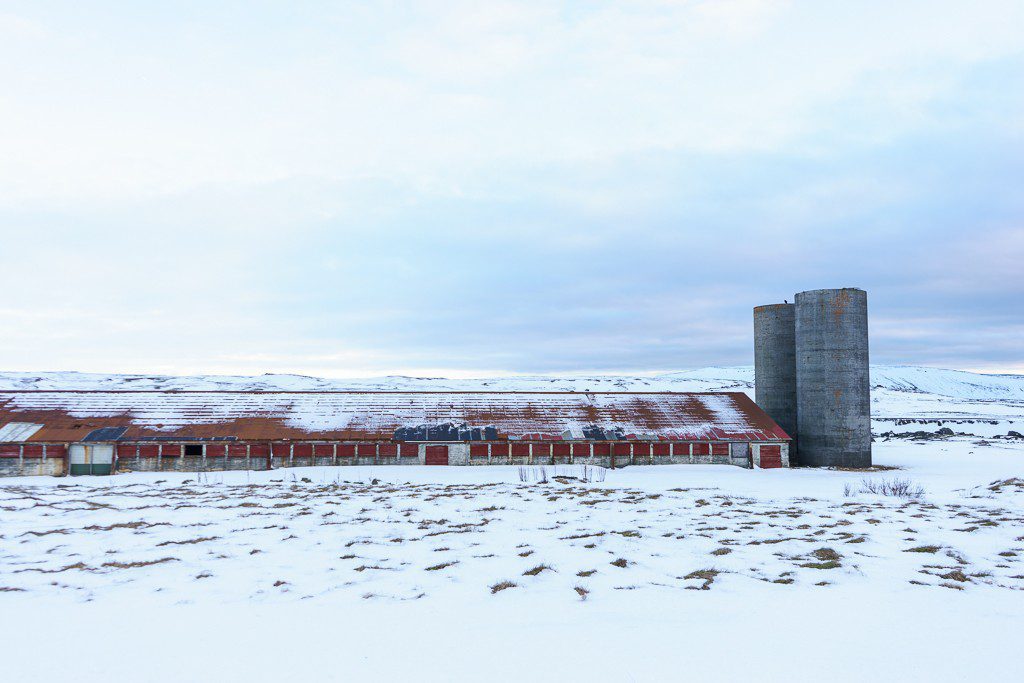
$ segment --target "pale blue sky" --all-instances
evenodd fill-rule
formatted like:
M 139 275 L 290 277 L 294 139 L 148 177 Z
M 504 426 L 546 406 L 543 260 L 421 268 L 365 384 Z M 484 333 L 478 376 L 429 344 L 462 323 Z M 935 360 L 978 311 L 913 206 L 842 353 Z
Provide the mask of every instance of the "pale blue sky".
M 0 303 L 0 369 L 175 373 L 442 374 L 648 371 L 752 362 L 751 308 L 812 287 L 860 286 L 869 291 L 873 361 L 1024 373 L 1024 2 L 771 2 L 758 0 L 597 2 L 302 2 L 64 3 L 37 1 L 0 3 Z

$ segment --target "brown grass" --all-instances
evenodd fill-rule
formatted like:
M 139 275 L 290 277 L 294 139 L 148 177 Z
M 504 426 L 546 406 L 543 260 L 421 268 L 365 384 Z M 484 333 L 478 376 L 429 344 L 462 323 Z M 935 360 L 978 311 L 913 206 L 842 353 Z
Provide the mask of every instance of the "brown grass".
M 166 557 L 155 560 L 127 562 L 121 562 L 115 561 L 105 563 L 101 566 L 118 569 L 137 568 L 177 561 L 180 561 L 179 558 L 167 557 Z
M 429 567 L 425 568 L 425 571 L 437 571 L 458 564 L 458 561 L 451 561 L 442 563 Z
M 548 565 L 544 564 L 540 564 L 524 572 L 522 576 L 535 576 L 545 571 L 552 571 L 552 568 Z
M 176 545 L 184 545 L 195 544 L 217 540 L 221 537 L 212 536 L 214 537 L 199 537 L 192 539 L 181 541 L 165 541 L 157 544 L 157 547 Z

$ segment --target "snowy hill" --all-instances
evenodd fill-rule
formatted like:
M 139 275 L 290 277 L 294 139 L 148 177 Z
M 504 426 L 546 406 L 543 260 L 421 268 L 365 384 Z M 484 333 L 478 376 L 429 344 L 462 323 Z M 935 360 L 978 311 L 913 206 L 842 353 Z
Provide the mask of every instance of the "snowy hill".
M 685 391 L 752 390 L 754 377 L 752 366 L 714 367 L 639 376 L 598 375 L 590 376 L 513 376 L 496 378 L 456 379 L 429 377 L 390 376 L 377 378 L 334 379 L 282 374 L 268 374 L 260 376 L 175 376 L 102 374 L 73 372 L 0 372 L 0 390 L 207 390 L 318 391 L 369 390 L 484 390 L 535 391 Z M 1024 401 L 1024 375 L 992 375 L 926 367 L 873 365 L 871 369 L 873 389 L 904 393 L 927 394 L 971 401 Z
M 73 372 L 0 372 L 0 390 L 94 390 L 230 391 L 460 390 L 527 391 L 743 391 L 753 396 L 753 368 L 749 366 L 713 367 L 648 375 L 542 376 L 518 376 L 470 379 L 394 376 L 375 378 L 331 379 L 298 375 L 270 374 L 259 376 L 178 376 L 97 374 Z M 1010 422 L 1024 418 L 1024 375 L 991 375 L 927 367 L 874 365 L 871 370 L 872 388 L 872 414 L 879 432 L 889 430 L 884 423 L 961 421 L 984 420 Z

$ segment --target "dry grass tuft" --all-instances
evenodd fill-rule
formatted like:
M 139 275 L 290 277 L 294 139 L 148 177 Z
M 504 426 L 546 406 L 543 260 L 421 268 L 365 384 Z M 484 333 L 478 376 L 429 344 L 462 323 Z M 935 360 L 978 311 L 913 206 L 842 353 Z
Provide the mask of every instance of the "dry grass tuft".
M 117 561 L 105 563 L 101 566 L 118 569 L 136 568 L 149 566 L 176 561 L 180 561 L 179 558 L 165 557 L 156 560 L 128 562 L 126 563 Z
M 165 541 L 157 544 L 157 547 L 176 545 L 186 545 L 195 544 L 217 540 L 221 537 L 214 536 L 209 537 L 199 537 L 192 539 L 181 541 Z
M 458 564 L 458 561 L 451 561 L 442 563 L 429 567 L 425 568 L 425 571 L 437 571 Z
M 825 547 L 814 550 L 812 553 L 819 561 L 838 561 L 841 559 L 841 555 L 833 549 Z

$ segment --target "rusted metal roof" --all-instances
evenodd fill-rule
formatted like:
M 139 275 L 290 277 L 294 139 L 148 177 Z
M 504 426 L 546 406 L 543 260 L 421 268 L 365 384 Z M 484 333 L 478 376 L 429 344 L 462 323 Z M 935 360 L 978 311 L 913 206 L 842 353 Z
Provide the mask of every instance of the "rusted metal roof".
M 151 437 L 190 439 L 234 438 L 240 440 L 433 440 L 522 439 L 765 440 L 789 439 L 788 435 L 743 393 L 608 392 L 598 393 L 542 392 L 271 392 L 244 391 L 0 391 L 0 427 L 12 422 L 44 425 L 30 437 L 31 441 L 79 441 L 102 428 L 125 428 L 118 440 L 130 440 Z

